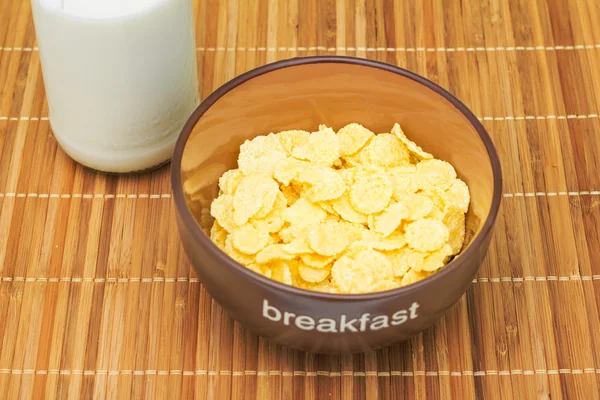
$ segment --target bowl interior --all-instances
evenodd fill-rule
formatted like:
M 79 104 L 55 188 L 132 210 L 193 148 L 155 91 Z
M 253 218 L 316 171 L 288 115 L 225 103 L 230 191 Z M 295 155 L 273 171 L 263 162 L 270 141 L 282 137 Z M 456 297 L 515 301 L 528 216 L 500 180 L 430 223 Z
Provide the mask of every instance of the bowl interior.
M 336 130 L 351 122 L 358 122 L 376 133 L 389 132 L 395 122 L 400 123 L 407 136 L 437 158 L 450 162 L 470 188 L 472 200 L 467 217 L 467 237 L 464 250 L 481 229 L 490 211 L 494 193 L 494 176 L 491 161 L 485 146 L 475 127 L 459 109 L 434 89 L 407 76 L 373 66 L 339 61 L 298 64 L 284 67 L 253 77 L 228 91 L 215 101 L 198 120 L 185 145 L 181 161 L 181 178 L 186 200 L 193 213 L 198 216 L 201 227 L 207 233 L 212 223 L 209 210 L 211 201 L 218 195 L 218 179 L 223 172 L 236 167 L 240 144 L 258 135 L 293 129 L 316 131 L 319 124 L 325 124 Z

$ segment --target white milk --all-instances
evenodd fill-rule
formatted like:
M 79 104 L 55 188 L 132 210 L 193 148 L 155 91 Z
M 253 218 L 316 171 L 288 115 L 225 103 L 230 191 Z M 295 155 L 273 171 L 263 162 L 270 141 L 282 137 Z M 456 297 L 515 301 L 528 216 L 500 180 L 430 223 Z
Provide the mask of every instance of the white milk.
M 120 173 L 138 171 L 156 166 L 170 159 L 176 139 L 184 124 L 199 102 L 192 4 L 191 0 L 31 0 L 44 79 L 50 112 L 50 122 L 57 140 L 66 153 L 81 164 L 97 170 Z

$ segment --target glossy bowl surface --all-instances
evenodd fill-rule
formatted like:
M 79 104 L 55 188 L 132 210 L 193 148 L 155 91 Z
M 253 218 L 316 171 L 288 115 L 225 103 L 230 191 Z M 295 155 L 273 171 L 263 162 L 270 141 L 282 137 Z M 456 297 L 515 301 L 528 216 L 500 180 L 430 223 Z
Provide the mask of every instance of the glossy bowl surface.
M 255 332 L 284 345 L 312 352 L 333 353 L 366 351 L 407 339 L 431 325 L 459 300 L 471 283 L 486 253 L 500 204 L 502 183 L 500 164 L 492 142 L 481 123 L 459 100 L 437 85 L 413 73 L 390 65 L 363 59 L 343 57 L 307 57 L 286 60 L 263 66 L 235 78 L 211 94 L 192 115 L 178 140 L 172 162 L 172 183 L 179 231 L 186 253 L 205 288 L 231 316 Z M 210 204 L 218 193 L 218 179 L 224 171 L 235 168 L 240 145 L 246 140 L 259 135 L 291 129 L 316 130 L 319 124 L 326 124 L 336 130 L 351 122 L 358 122 L 375 132 L 389 132 L 395 122 L 400 123 L 407 136 L 436 157 L 450 162 L 470 188 L 472 200 L 467 217 L 467 241 L 461 253 L 445 267 L 430 277 L 406 287 L 383 292 L 355 295 L 324 294 L 291 287 L 258 275 L 234 261 L 213 244 L 207 235 L 211 225 Z

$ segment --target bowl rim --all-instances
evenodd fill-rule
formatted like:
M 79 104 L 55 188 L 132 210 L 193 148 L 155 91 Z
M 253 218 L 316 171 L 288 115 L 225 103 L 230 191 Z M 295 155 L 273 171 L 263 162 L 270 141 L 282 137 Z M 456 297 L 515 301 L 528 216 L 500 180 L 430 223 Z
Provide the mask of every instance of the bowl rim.
M 171 181 L 175 206 L 180 214 L 182 221 L 197 243 L 213 253 L 223 264 L 250 279 L 275 290 L 315 300 L 340 301 L 369 301 L 391 298 L 417 291 L 435 281 L 444 279 L 462 266 L 479 248 L 489 235 L 498 214 L 502 196 L 502 175 L 500 161 L 491 138 L 478 118 L 456 97 L 435 83 L 413 72 L 387 63 L 362 58 L 343 56 L 309 56 L 291 58 L 263 65 L 242 74 L 225 83 L 203 100 L 185 124 L 175 146 L 171 167 Z M 410 79 L 441 95 L 463 114 L 475 129 L 484 144 L 490 161 L 494 183 L 492 201 L 488 215 L 479 233 L 474 237 L 466 250 L 436 273 L 410 285 L 379 292 L 356 294 L 342 294 L 319 292 L 287 285 L 261 275 L 249 269 L 237 262 L 216 246 L 202 230 L 188 207 L 184 196 L 181 175 L 181 165 L 183 153 L 189 137 L 197 123 L 209 108 L 231 90 L 254 78 L 276 70 L 302 65 L 319 63 L 343 63 L 378 69 L 397 74 Z

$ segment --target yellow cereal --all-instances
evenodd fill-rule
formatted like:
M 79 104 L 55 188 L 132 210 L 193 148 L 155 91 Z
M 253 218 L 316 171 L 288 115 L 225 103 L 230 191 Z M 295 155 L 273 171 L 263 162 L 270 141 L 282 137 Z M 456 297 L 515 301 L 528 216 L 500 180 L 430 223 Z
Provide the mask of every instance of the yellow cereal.
M 406 164 L 410 162 L 410 155 L 408 150 L 400 140 L 394 135 L 387 133 L 375 135 L 367 145 L 360 151 L 359 155 L 360 163 L 363 165 L 373 165 L 388 168 L 398 166 L 402 164 Z
M 344 225 L 336 222 L 325 222 L 314 227 L 309 233 L 308 240 L 310 246 L 317 254 L 325 256 L 334 256 L 342 252 L 347 248 L 351 241 L 349 234 L 344 228 Z
M 304 238 L 296 238 L 282 247 L 285 252 L 292 254 L 297 254 L 312 253 L 313 251 L 312 249 Z
M 340 129 L 337 134 L 340 147 L 340 155 L 343 156 L 353 155 L 366 145 L 366 143 L 375 135 L 371 131 L 359 124 L 355 123 L 351 123 Z
M 243 177 L 233 197 L 233 216 L 235 223 L 239 226 L 243 225 L 260 211 L 262 207 L 272 208 L 279 191 L 278 184 L 269 176 L 262 174 L 254 174 Z
M 310 231 L 314 225 L 285 225 L 278 233 L 283 243 L 290 243 L 297 239 L 307 240 Z
M 351 243 L 354 242 L 361 241 L 367 232 L 370 232 L 364 225 L 350 222 L 344 220 L 340 220 L 339 222 L 341 226 L 341 231 L 345 232 L 349 236 Z
M 392 250 L 399 249 L 406 246 L 407 242 L 404 234 L 399 232 L 395 232 L 386 237 L 379 237 L 375 240 L 371 242 L 372 248 L 379 250 Z
M 269 233 L 265 231 L 259 231 L 252 224 L 247 224 L 235 230 L 231 233 L 232 239 L 232 244 L 235 249 L 245 254 L 251 255 L 255 254 L 269 244 Z
M 417 171 L 416 173 L 421 181 L 425 182 L 428 187 L 433 187 L 444 190 L 450 187 L 456 178 L 457 177 L 455 169 L 447 162 L 441 160 L 434 159 L 430 160 L 423 160 L 416 165 Z
M 301 226 L 305 226 L 317 224 L 325 220 L 327 213 L 317 205 L 301 197 L 292 205 L 283 212 L 283 219 L 292 225 Z
M 291 130 L 289 131 L 282 131 L 276 135 L 288 155 L 291 155 L 293 151 L 296 147 L 301 146 L 307 143 L 311 134 L 307 131 L 301 130 Z
M 403 220 L 409 217 L 409 210 L 403 203 L 393 203 L 380 214 L 373 214 L 369 216 L 369 227 L 374 231 L 380 233 L 384 236 L 388 236 L 398 228 Z
M 422 270 L 429 272 L 434 272 L 443 267 L 449 257 L 453 254 L 452 248 L 448 243 L 440 249 L 436 251 L 429 254 L 424 260 Z
M 216 220 L 210 231 L 210 237 L 213 242 L 222 250 L 226 249 L 225 248 L 225 242 L 228 235 L 228 233 Z
M 346 193 L 336 199 L 331 201 L 331 205 L 338 215 L 343 219 L 350 222 L 362 224 L 367 222 L 367 215 L 360 212 L 355 209 L 352 205 L 350 201 L 349 195 L 350 194 Z
M 268 278 L 272 278 L 272 270 L 268 266 L 260 265 L 253 263 L 248 265 L 247 264 L 247 268 L 251 270 Z
M 331 200 L 338 198 L 346 191 L 346 185 L 343 179 L 337 171 L 329 167 L 315 166 L 311 166 L 301 171 L 296 178 L 297 182 L 309 184 L 310 186 L 305 192 L 306 197 L 313 202 L 317 202 Z
M 452 254 L 456 254 L 461 251 L 463 246 L 466 232 L 465 219 L 465 215 L 455 204 L 450 204 L 446 210 L 443 222 L 449 230 L 449 235 L 448 244 L 451 246 Z
M 446 194 L 443 190 L 436 187 L 429 187 L 428 189 L 423 191 L 422 193 L 431 199 L 433 206 L 432 211 L 428 215 L 428 217 L 441 220 L 443 219 L 445 212 L 448 203 Z
M 229 234 L 225 241 L 225 252 L 236 261 L 241 264 L 246 266 L 254 262 L 254 257 L 237 250 L 233 244 L 233 235 Z
M 419 159 L 432 159 L 433 155 L 424 151 L 421 147 L 417 145 L 406 137 L 406 136 L 397 122 L 392 129 L 392 133 L 397 136 L 400 141 L 407 147 L 409 151 L 415 155 Z
M 314 268 L 325 268 L 335 260 L 335 257 L 331 256 L 324 256 L 317 254 L 303 254 L 300 258 L 304 264 Z
M 296 158 L 287 157 L 280 162 L 275 168 L 273 173 L 273 177 L 279 182 L 286 186 L 288 186 L 292 180 L 294 180 L 302 170 L 310 166 L 308 162 L 295 159 Z
M 453 204 L 457 206 L 462 213 L 466 213 L 468 210 L 470 202 L 470 195 L 469 190 L 465 182 L 459 179 L 455 179 L 450 186 L 446 191 L 446 195 L 448 202 Z
M 418 182 L 414 179 L 415 177 L 414 172 L 416 172 L 416 166 L 410 164 L 391 168 L 387 171 L 393 188 L 393 196 L 396 201 L 398 201 L 407 195 L 415 193 L 419 189 Z
M 284 208 L 275 207 L 268 215 L 263 218 L 254 218 L 250 219 L 250 223 L 257 229 L 260 231 L 263 231 L 271 233 L 279 232 L 283 226 L 285 222 L 283 219 L 283 210 L 285 209 L 285 205 Z
M 363 126 L 353 123 L 342 128 L 337 134 L 322 124 L 317 132 L 295 130 L 260 136 L 245 142 L 240 148 L 237 168 L 223 173 L 219 179 L 219 196 L 209 204 L 208 193 L 197 191 L 190 196 L 192 212 L 212 241 L 233 259 L 255 272 L 282 283 L 310 290 L 332 293 L 361 293 L 389 290 L 421 280 L 443 267 L 452 256 L 459 253 L 465 240 L 465 215 L 470 203 L 469 187 L 458 178 L 452 165 L 435 159 L 406 137 L 397 123 L 389 133 L 375 135 Z M 186 183 L 188 190 L 197 183 Z
M 343 256 L 334 263 L 331 271 L 332 281 L 338 288 L 341 293 L 362 293 L 371 291 L 380 281 L 388 279 L 393 279 L 393 270 L 390 261 L 380 252 L 373 250 L 363 250 L 351 258 L 347 256 Z
M 324 128 L 324 129 L 311 133 L 309 138 L 306 143 L 295 148 L 292 153 L 292 156 L 301 160 L 307 160 L 314 164 L 329 167 L 333 165 L 336 160 L 340 158 L 339 145 L 335 132 L 330 128 Z
M 312 268 L 312 267 L 302 265 L 298 267 L 298 272 L 300 276 L 304 281 L 312 283 L 319 283 L 323 281 L 329 277 L 330 271 L 327 269 Z
M 430 276 L 430 273 L 422 271 L 423 272 L 418 272 L 411 269 L 404 275 L 401 281 L 401 285 L 403 286 L 407 286 L 411 284 L 415 283 L 426 278 L 426 277 Z
M 287 204 L 292 204 L 296 202 L 300 196 L 300 195 L 293 186 L 289 186 L 281 185 L 280 190 L 284 196 L 286 200 Z
M 233 197 L 229 195 L 222 195 L 217 198 L 212 202 L 211 207 L 211 215 L 214 217 L 221 227 L 223 227 L 226 231 L 231 232 L 239 225 L 235 223 L 234 219 L 233 206 Z
M 293 266 L 291 263 L 284 261 L 278 261 L 271 264 L 270 268 L 272 272 L 272 279 L 284 284 L 291 285 L 293 284 L 293 271 L 292 273 Z
M 399 249 L 397 250 L 387 251 L 383 253 L 388 259 L 391 263 L 394 277 L 400 278 L 407 273 L 410 268 L 410 266 L 407 261 L 406 256 L 406 249 Z
M 402 204 L 404 204 L 408 210 L 408 215 L 407 219 L 415 221 L 423 218 L 431 213 L 433 209 L 433 202 L 427 195 L 418 193 L 414 194 L 408 195 L 402 199 Z
M 294 259 L 296 255 L 290 253 L 285 250 L 284 244 L 274 244 L 266 247 L 256 254 L 256 263 L 263 264 L 278 260 L 290 260 Z
M 239 184 L 243 176 L 242 172 L 238 169 L 234 169 L 226 172 L 219 178 L 219 187 L 224 194 L 233 195 Z
M 364 171 L 356 176 L 353 184 L 350 189 L 350 201 L 353 208 L 362 213 L 369 214 L 380 212 L 388 206 L 392 196 L 393 190 L 390 181 L 385 173 L 375 172 L 370 174 Z
M 338 216 L 337 212 L 335 210 L 332 205 L 330 201 L 323 201 L 315 203 L 316 204 L 323 209 L 326 213 L 331 215 Z
M 261 173 L 272 175 L 275 168 L 286 156 L 285 150 L 277 138 L 273 133 L 266 136 L 258 136 L 251 140 L 245 141 L 240 148 L 240 153 L 238 157 L 238 164 L 239 168 L 244 174 Z
M 445 244 L 449 237 L 449 233 L 448 229 L 441 221 L 429 218 L 425 218 L 411 223 L 406 226 L 405 235 L 408 245 L 412 248 L 419 251 L 428 252 L 434 251 L 440 249 Z

